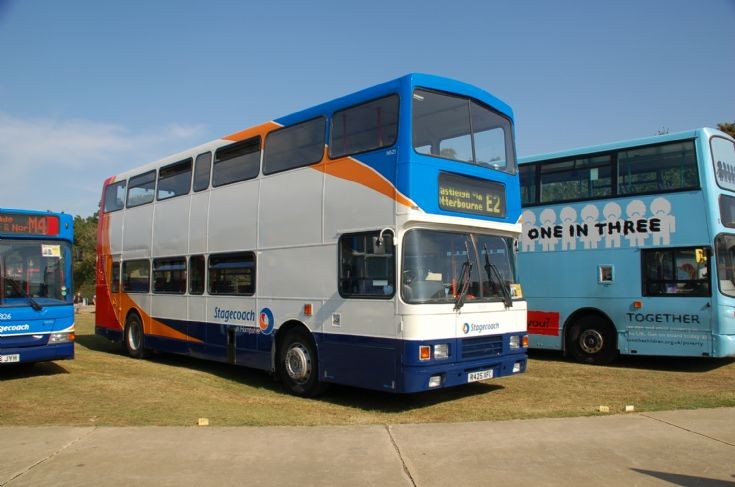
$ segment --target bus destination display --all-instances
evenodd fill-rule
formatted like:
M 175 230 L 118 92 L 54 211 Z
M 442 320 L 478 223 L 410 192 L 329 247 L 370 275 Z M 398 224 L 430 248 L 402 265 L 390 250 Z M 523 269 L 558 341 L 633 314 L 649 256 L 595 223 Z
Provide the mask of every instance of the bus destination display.
M 4 234 L 27 235 L 38 235 L 43 236 L 54 235 L 58 235 L 59 231 L 59 217 L 51 215 L 31 215 L 15 213 L 0 213 L 0 233 Z
M 502 218 L 506 217 L 505 193 L 504 186 L 500 184 L 442 172 L 439 176 L 439 207 L 444 210 Z

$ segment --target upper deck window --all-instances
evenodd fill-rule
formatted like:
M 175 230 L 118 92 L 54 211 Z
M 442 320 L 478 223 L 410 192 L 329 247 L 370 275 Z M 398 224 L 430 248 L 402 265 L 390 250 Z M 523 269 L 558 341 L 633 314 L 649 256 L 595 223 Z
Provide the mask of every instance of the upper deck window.
M 579 155 L 561 159 L 554 159 L 521 165 L 520 174 L 522 205 L 527 206 L 618 197 L 624 197 L 700 189 L 695 146 L 691 139 L 648 146 L 608 150 L 603 153 Z
M 394 144 L 397 137 L 398 115 L 398 103 L 399 99 L 397 95 L 393 95 L 372 101 L 334 113 L 331 123 L 329 154 L 331 158 L 337 158 L 390 146 Z
M 191 186 L 192 164 L 192 159 L 191 158 L 163 167 L 159 170 L 157 194 L 157 199 L 162 200 L 181 195 L 188 194 Z
M 472 99 L 416 89 L 413 95 L 413 148 L 420 153 L 479 165 L 515 174 L 515 169 L 511 125 L 510 120 Z
M 254 137 L 254 138 L 238 142 L 219 148 L 215 153 L 212 183 L 215 187 L 246 180 L 256 178 L 260 169 L 260 137 Z
M 269 133 L 266 139 L 263 167 L 263 174 L 271 174 L 320 162 L 324 156 L 325 136 L 325 119 L 322 117 L 291 126 Z
M 156 172 L 155 170 L 130 178 L 127 197 L 127 207 L 130 208 L 152 202 L 155 194 L 156 178 Z
M 212 157 L 212 152 L 207 152 L 197 156 L 195 161 L 194 172 L 193 188 L 195 192 L 201 191 L 209 188 Z
M 542 166 L 540 170 L 541 177 L 540 186 L 542 203 L 588 199 L 605 197 L 611 195 L 611 155 L 601 155 L 584 158 L 572 159 Z
M 640 194 L 691 189 L 699 189 L 696 153 L 693 141 L 683 141 L 621 151 L 618 154 L 618 195 Z
M 104 204 L 103 209 L 105 213 L 122 209 L 125 205 L 126 181 L 124 180 L 109 185 L 105 188 L 104 197 Z

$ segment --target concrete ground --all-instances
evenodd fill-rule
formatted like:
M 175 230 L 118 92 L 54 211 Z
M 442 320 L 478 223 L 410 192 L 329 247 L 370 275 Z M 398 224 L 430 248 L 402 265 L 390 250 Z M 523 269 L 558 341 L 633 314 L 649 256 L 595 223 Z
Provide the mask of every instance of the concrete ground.
M 589 486 L 735 486 L 735 408 L 726 408 L 559 419 L 473 423 L 323 427 L 0 427 L 0 486 L 86 486 L 149 485 L 153 486 L 264 485 L 334 486 L 511 486 L 515 485 L 556 486 L 584 485 Z

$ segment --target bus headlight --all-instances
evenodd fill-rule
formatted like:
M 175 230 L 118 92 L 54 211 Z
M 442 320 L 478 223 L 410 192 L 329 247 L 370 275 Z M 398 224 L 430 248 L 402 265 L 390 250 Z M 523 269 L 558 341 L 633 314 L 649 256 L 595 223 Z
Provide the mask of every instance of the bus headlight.
M 49 337 L 48 344 L 55 344 L 71 342 L 75 340 L 75 332 L 64 332 L 62 333 L 52 333 Z
M 449 356 L 449 348 L 448 344 L 436 344 L 438 345 L 434 345 L 434 359 L 447 359 Z
M 515 350 L 519 348 L 520 344 L 520 341 L 519 336 L 515 335 L 510 337 L 509 346 L 511 350 Z

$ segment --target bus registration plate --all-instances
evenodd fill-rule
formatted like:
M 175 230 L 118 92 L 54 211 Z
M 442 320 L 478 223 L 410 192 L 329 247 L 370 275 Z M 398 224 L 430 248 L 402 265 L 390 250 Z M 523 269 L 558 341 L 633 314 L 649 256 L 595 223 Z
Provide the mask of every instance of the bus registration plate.
M 9 355 L 0 355 L 0 363 L 16 363 L 20 361 L 20 355 L 18 354 L 11 354 Z
M 488 370 L 478 371 L 468 373 L 467 382 L 473 382 L 493 378 L 493 368 Z

